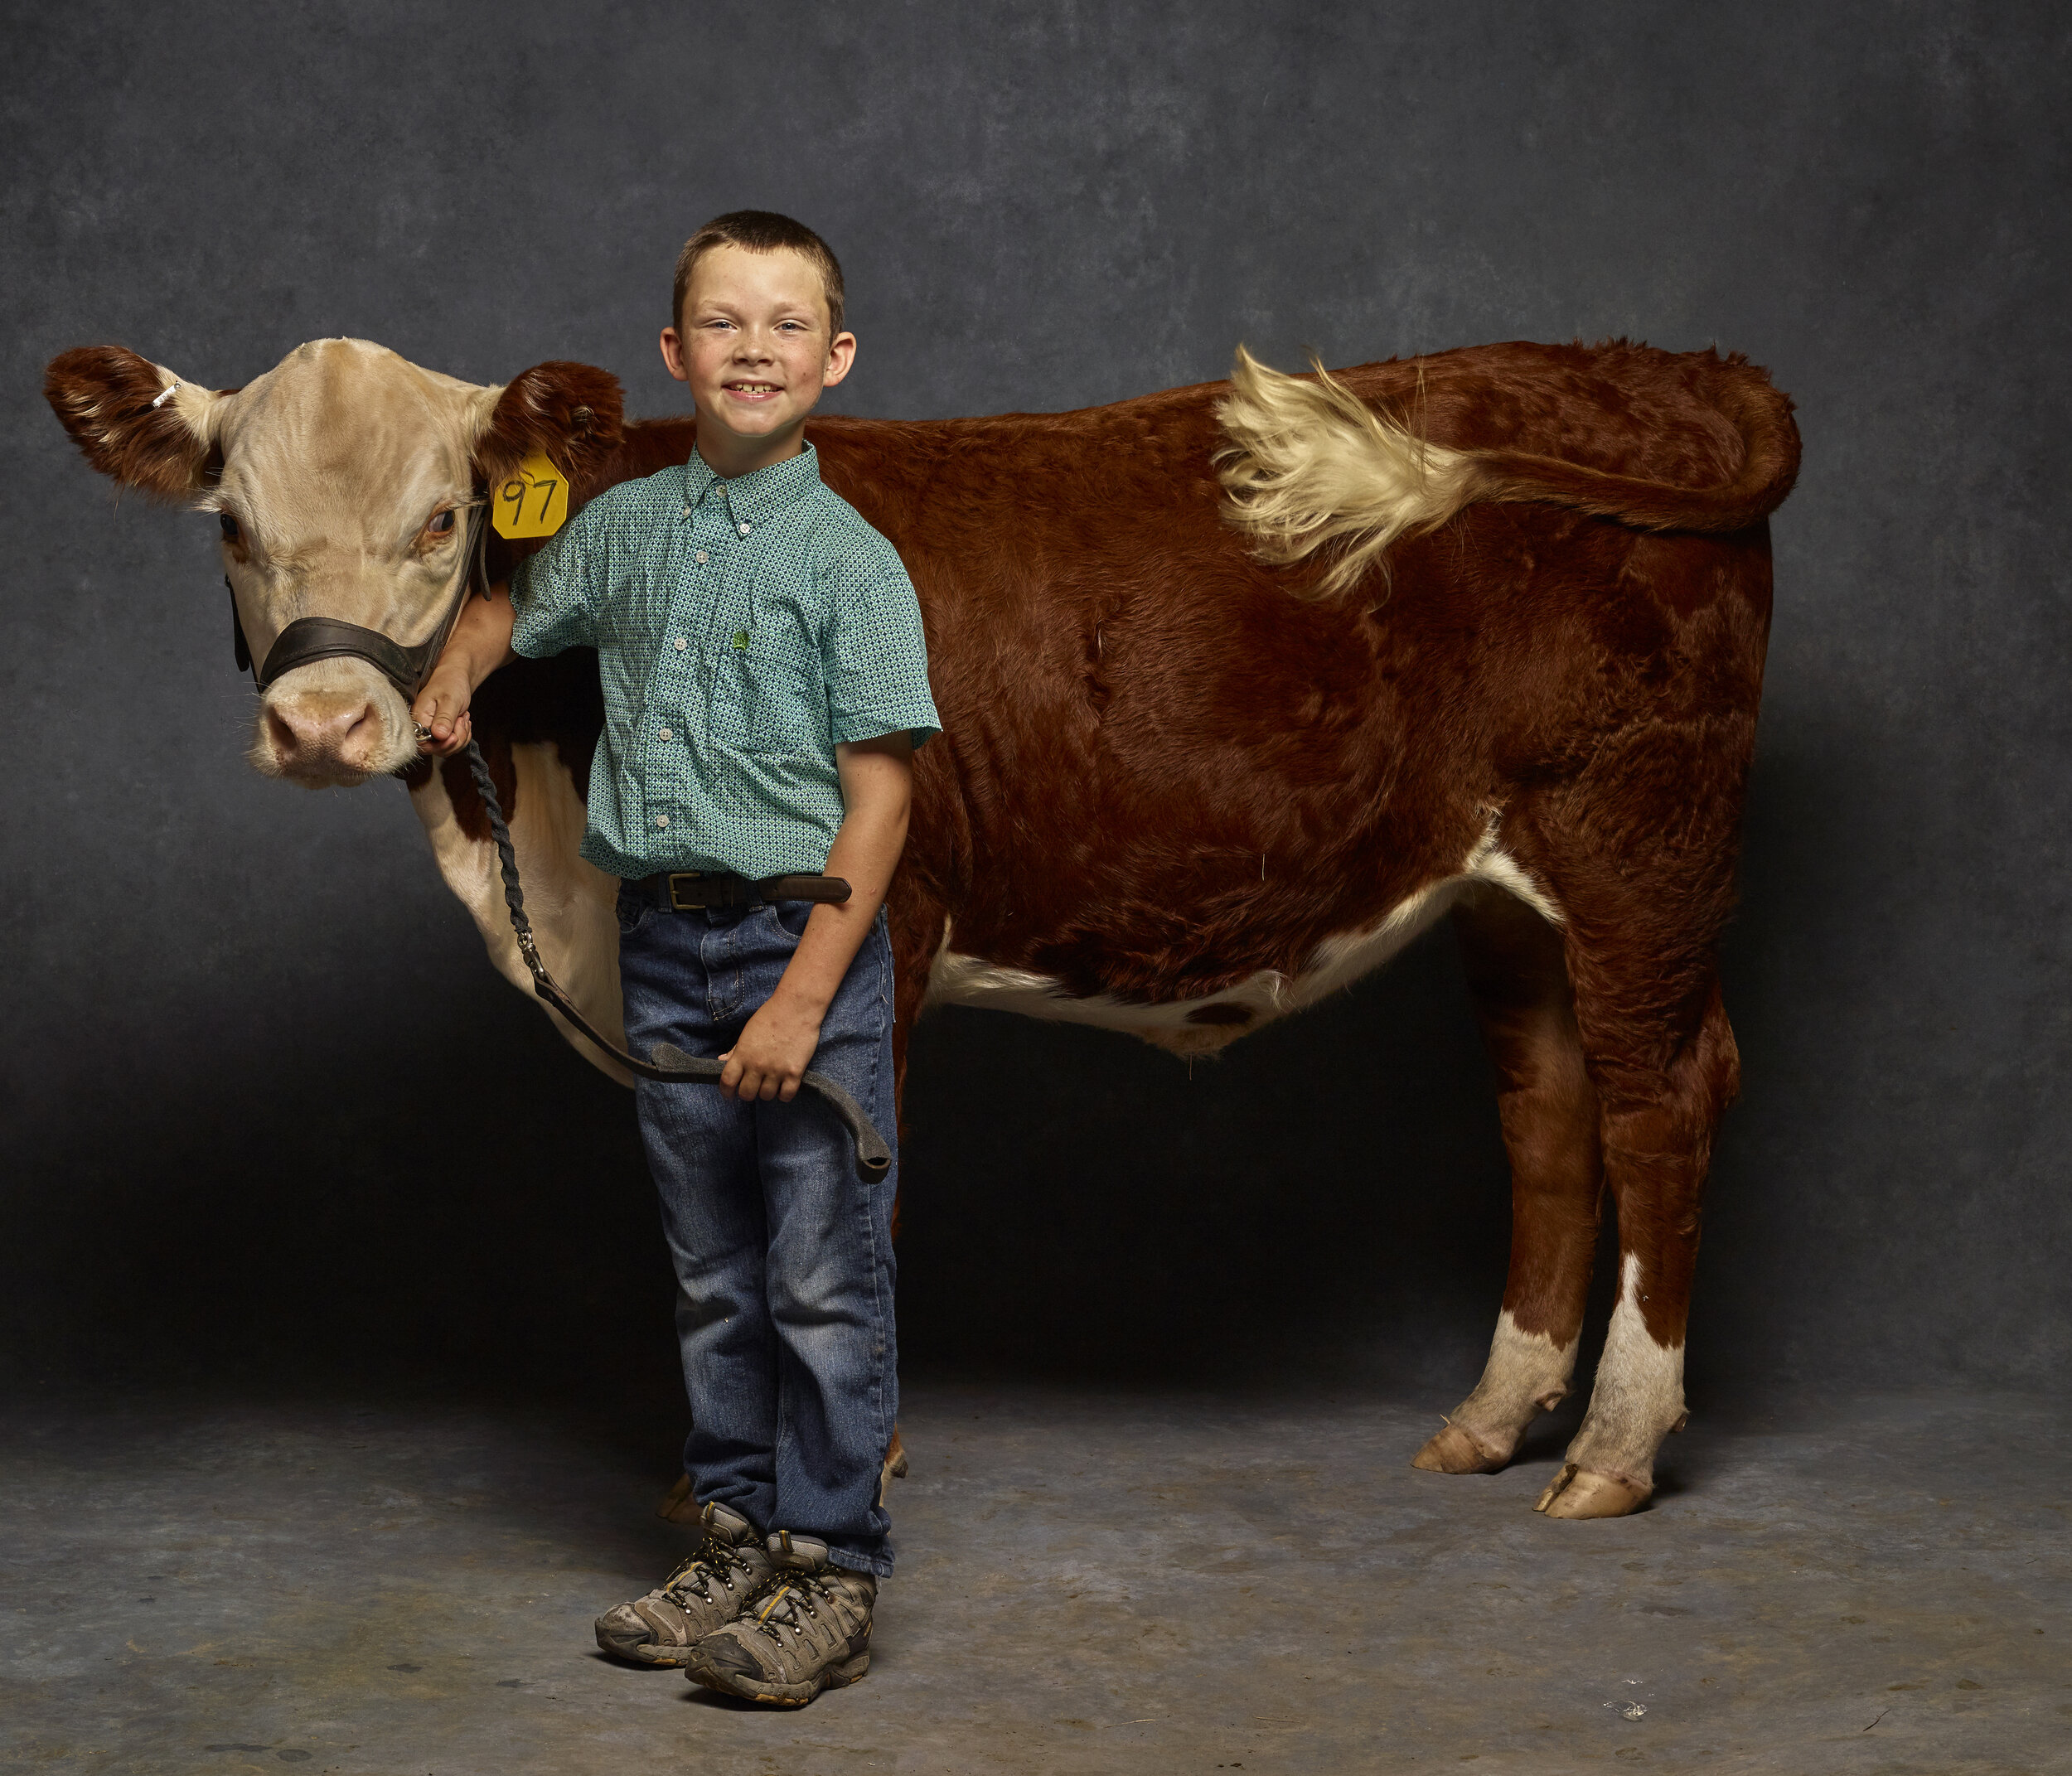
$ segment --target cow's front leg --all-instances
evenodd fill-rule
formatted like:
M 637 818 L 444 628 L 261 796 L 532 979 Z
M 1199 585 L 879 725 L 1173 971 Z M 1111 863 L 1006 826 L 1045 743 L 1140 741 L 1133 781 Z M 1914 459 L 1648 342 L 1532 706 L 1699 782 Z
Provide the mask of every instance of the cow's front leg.
M 1704 993 L 1705 1013 L 1687 1039 L 1648 1045 L 1668 1057 L 1663 1064 L 1608 1057 L 1592 1064 L 1600 1099 L 1606 1178 L 1616 1206 L 1620 1248 L 1620 1289 L 1585 1419 L 1568 1450 L 1565 1464 L 1537 1507 L 1555 1518 L 1621 1516 L 1644 1504 L 1653 1492 L 1653 1461 L 1663 1440 L 1685 1421 L 1682 1378 L 1685 1336 L 1700 1229 L 1700 1203 L 1717 1121 L 1738 1086 L 1738 1062 L 1732 1034 L 1713 980 Z
M 1503 1308 L 1481 1382 L 1412 1460 L 1416 1469 L 1456 1474 L 1493 1473 L 1510 1462 L 1531 1420 L 1566 1396 L 1577 1348 L 1596 1238 L 1602 1184 L 1598 1102 L 1583 1059 L 1560 936 L 1537 912 L 1498 888 L 1479 889 L 1455 910 L 1454 920 L 1485 1040 L 1498 1075 L 1499 1111 L 1513 1185 L 1513 1238 Z

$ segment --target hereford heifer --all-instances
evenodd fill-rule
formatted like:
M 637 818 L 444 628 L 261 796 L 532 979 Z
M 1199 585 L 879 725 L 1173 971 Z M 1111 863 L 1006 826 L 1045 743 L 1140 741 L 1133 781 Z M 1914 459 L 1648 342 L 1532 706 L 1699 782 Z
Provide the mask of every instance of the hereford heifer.
M 811 428 L 825 479 L 896 544 L 920 592 L 944 734 L 917 757 L 912 835 L 891 893 L 899 1051 L 926 1002 L 985 1004 L 1130 1031 L 1179 1054 L 1205 1053 L 1355 979 L 1450 912 L 1496 1067 L 1515 1198 L 1510 1274 L 1486 1372 L 1416 1465 L 1455 1474 L 1501 1468 L 1531 1420 L 1569 1392 L 1605 1187 L 1617 1206 L 1621 1288 L 1587 1415 L 1541 1507 L 1554 1517 L 1620 1515 L 1648 1498 L 1657 1446 L 1682 1420 L 1682 1354 L 1708 1155 L 1738 1067 L 1716 971 L 1756 719 L 1772 590 L 1766 518 L 1791 488 L 1799 451 L 1789 401 L 1744 361 L 1617 344 L 1585 349 L 1511 343 L 1292 379 L 1240 356 L 1232 380 L 1072 414 L 916 423 L 824 418 Z M 583 365 L 544 364 L 502 389 L 462 385 L 361 341 L 309 343 L 241 390 L 213 391 L 117 347 L 70 351 L 50 367 L 49 399 L 96 468 L 220 518 L 224 564 L 254 658 L 298 616 L 334 616 L 415 644 L 433 633 L 460 573 L 466 509 L 530 450 L 545 449 L 587 496 L 686 458 L 690 420 L 623 423 L 617 382 Z M 545 959 L 599 1025 L 619 1028 L 612 884 L 577 856 L 591 753 L 603 717 L 592 657 L 512 666 L 482 689 L 475 726 L 504 796 Z M 438 860 L 507 976 L 522 985 L 480 806 L 462 768 L 420 761 L 403 697 L 362 661 L 334 658 L 288 671 L 259 699 L 250 757 L 262 772 L 314 786 L 404 775 Z M 731 649 L 698 637 L 708 675 L 740 670 Z

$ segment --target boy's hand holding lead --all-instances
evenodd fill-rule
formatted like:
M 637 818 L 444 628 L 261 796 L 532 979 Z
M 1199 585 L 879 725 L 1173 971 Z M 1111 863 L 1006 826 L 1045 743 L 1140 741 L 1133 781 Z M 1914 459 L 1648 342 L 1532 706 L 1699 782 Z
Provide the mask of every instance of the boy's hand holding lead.
M 788 1102 L 795 1098 L 819 1043 L 823 1017 L 779 990 L 750 1018 L 732 1050 L 720 1057 L 724 1064 L 719 1087 L 745 1101 L 776 1100 Z
M 450 756 L 465 747 L 472 736 L 472 718 L 469 712 L 473 687 L 464 664 L 454 661 L 449 645 L 410 710 L 422 751 L 440 757 Z
M 454 625 L 453 632 L 410 710 L 422 752 L 448 757 L 465 748 L 472 736 L 471 707 L 473 692 L 489 675 L 516 657 L 511 646 L 516 617 L 507 582 L 497 582 L 487 598 L 467 598 Z

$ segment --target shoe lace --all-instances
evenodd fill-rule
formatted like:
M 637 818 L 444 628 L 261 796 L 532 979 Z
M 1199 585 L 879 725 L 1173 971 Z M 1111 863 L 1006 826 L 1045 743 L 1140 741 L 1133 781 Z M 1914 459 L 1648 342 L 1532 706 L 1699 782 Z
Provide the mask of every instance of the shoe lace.
M 713 1601 L 712 1586 L 715 1581 L 729 1592 L 734 1590 L 735 1575 L 748 1570 L 748 1564 L 739 1548 L 709 1533 L 706 1540 L 670 1577 L 664 1588 L 668 1594 L 686 1597 L 693 1595 L 708 1604 Z
M 743 1611 L 744 1619 L 751 1620 L 755 1629 L 781 1647 L 782 1630 L 788 1629 L 795 1639 L 803 1635 L 806 1620 L 818 1621 L 817 1602 L 832 1606 L 834 1597 L 822 1575 L 789 1568 L 773 1573 Z

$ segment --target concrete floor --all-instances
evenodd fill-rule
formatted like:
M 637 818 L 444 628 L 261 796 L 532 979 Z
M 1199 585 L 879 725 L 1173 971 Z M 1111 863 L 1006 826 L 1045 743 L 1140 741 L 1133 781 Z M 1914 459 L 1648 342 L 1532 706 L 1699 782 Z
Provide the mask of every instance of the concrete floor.
M 1501 1477 L 1451 1478 L 1410 1470 L 1432 1405 L 1326 1396 L 1300 1402 L 916 1386 L 903 1418 L 913 1476 L 894 1490 L 903 1565 L 882 1597 L 871 1676 L 798 1713 L 760 1712 L 593 1655 L 592 1615 L 659 1578 L 686 1537 L 651 1512 L 668 1475 L 653 1463 L 654 1430 L 569 1410 L 47 1401 L 9 1412 L 0 1463 L 6 1638 L 0 1760 L 7 1769 L 506 1776 L 511 1772 L 1173 1772 L 1516 1771 L 2041 1772 L 2072 1769 L 2072 1543 L 2065 1533 L 2072 1419 L 2041 1399 L 1939 1396 L 1772 1402 L 1761 1425 L 1698 1420 L 1671 1446 L 1668 1482 L 1652 1511 L 1619 1522 L 1552 1524 L 1530 1512 L 1567 1428 L 1556 1422 Z

